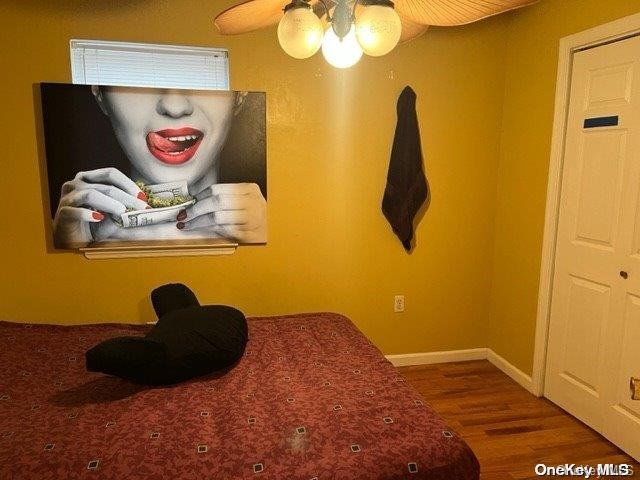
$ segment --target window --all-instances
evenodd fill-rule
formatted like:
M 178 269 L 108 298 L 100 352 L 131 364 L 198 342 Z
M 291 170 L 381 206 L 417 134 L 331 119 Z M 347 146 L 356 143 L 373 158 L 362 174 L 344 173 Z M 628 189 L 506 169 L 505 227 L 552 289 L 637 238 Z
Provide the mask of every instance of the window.
M 82 40 L 70 40 L 70 49 L 72 81 L 76 84 L 117 85 L 129 86 L 229 90 L 228 53 L 227 49 L 104 41 Z

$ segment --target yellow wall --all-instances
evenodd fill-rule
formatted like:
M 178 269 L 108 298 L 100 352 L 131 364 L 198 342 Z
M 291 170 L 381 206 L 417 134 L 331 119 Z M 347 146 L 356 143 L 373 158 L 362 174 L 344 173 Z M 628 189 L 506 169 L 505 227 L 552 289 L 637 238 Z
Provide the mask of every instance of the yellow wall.
M 636 0 L 543 0 L 540 4 L 520 11 L 507 20 L 507 35 L 504 109 L 498 178 L 491 311 L 488 338 L 490 347 L 526 373 L 531 373 L 541 252 L 553 113 L 559 39 L 563 37 L 640 11 L 640 3 Z
M 233 37 L 219 37 L 209 19 L 232 1 L 204 4 L 195 0 L 106 2 L 24 0 L 0 3 L 0 21 L 5 47 L 0 55 L 2 78 L 0 124 L 3 134 L 0 217 L 0 256 L 2 260 L 0 318 L 16 321 L 70 323 L 109 321 L 140 322 L 153 318 L 147 295 L 156 284 L 179 280 L 193 287 L 204 302 L 232 303 L 252 316 L 327 309 L 346 313 L 387 354 L 489 346 L 528 374 L 531 367 L 558 44 L 558 38 L 639 11 L 637 0 L 543 0 L 539 5 L 466 27 L 430 30 L 426 35 L 380 59 L 365 58 L 358 66 L 343 72 L 330 68 L 319 55 L 308 61 L 291 60 L 278 47 L 274 29 Z M 87 38 L 229 47 L 233 88 L 268 92 L 269 245 L 242 248 L 231 257 L 89 261 L 78 255 L 47 252 L 45 234 L 46 213 L 42 197 L 32 84 L 42 81 L 69 81 L 68 39 Z M 408 256 L 392 234 L 379 209 L 395 122 L 395 98 L 406 83 L 416 90 L 428 176 L 433 190 L 432 206 L 417 229 L 418 248 Z M 394 294 L 406 294 L 406 313 L 394 314 L 391 306 Z
M 137 322 L 152 319 L 148 298 L 151 288 L 165 282 L 184 281 L 198 293 L 202 301 L 234 304 L 252 316 L 327 309 L 345 313 L 386 353 L 458 349 L 486 346 L 489 313 L 496 177 L 503 92 L 505 17 L 458 29 L 434 29 L 425 36 L 383 58 L 364 60 L 356 67 L 341 73 L 331 68 L 319 56 L 307 61 L 291 60 L 279 49 L 274 29 L 232 38 L 216 36 L 210 18 L 230 2 L 206 2 L 191 0 L 49 1 L 0 2 L 0 25 L 4 44 L 0 57 L 2 77 L 0 124 L 3 133 L 0 221 L 2 271 L 0 318 L 16 321 L 77 323 L 84 322 Z M 48 220 L 41 193 L 32 84 L 41 81 L 70 82 L 68 47 L 70 37 L 229 47 L 233 88 L 268 92 L 269 245 L 243 248 L 231 257 L 179 258 L 89 261 L 79 255 L 47 252 L 44 225 Z M 427 169 L 433 192 L 431 208 L 417 230 L 418 247 L 412 255 L 406 255 L 379 211 L 395 122 L 395 100 L 405 83 L 416 89 Z M 393 294 L 406 294 L 406 313 L 393 314 Z M 538 207 L 543 186 L 535 187 Z M 544 157 L 536 163 L 544 170 Z

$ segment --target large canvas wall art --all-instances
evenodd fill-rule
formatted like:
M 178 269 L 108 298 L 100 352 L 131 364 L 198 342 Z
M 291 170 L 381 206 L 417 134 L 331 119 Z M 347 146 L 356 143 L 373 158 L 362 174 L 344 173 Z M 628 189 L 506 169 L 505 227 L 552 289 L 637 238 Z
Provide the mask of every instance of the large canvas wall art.
M 266 243 L 266 101 L 264 93 L 208 90 L 190 90 L 60 84 L 41 84 L 41 91 L 47 172 L 55 248 L 77 248 L 112 242 L 130 242 L 161 241 L 168 244 L 194 239 L 222 238 L 242 244 Z

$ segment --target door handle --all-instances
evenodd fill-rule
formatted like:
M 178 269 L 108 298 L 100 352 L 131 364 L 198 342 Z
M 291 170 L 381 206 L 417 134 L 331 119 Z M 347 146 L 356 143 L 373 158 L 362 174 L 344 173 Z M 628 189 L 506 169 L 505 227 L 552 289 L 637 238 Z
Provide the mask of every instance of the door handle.
M 640 378 L 637 378 L 631 377 L 630 382 L 630 387 L 631 399 L 634 400 L 640 400 Z
M 625 271 L 620 271 L 619 273 L 620 277 L 621 277 L 626 280 L 628 277 L 628 273 Z

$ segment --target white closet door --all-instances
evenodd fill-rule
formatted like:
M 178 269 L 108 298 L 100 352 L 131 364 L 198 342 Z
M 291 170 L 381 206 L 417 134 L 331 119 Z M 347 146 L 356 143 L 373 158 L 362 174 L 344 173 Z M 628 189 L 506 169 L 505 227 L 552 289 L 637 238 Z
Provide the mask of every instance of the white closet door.
M 574 55 L 563 173 L 545 387 L 547 397 L 612 440 L 635 457 L 640 457 L 640 402 L 630 400 L 629 383 L 631 376 L 640 376 L 640 36 L 579 52 Z
M 640 401 L 630 399 L 630 377 L 640 378 L 640 36 L 602 48 L 604 53 L 609 48 L 620 63 L 617 74 L 618 78 L 613 80 L 617 86 L 616 103 L 620 105 L 620 128 L 624 135 L 624 151 L 622 155 L 627 158 L 623 181 L 623 198 L 620 214 L 620 236 L 622 240 L 620 255 L 620 270 L 628 273 L 627 280 L 618 281 L 620 302 L 610 324 L 609 333 L 605 339 L 605 364 L 604 419 L 603 434 L 636 458 L 640 459 Z

